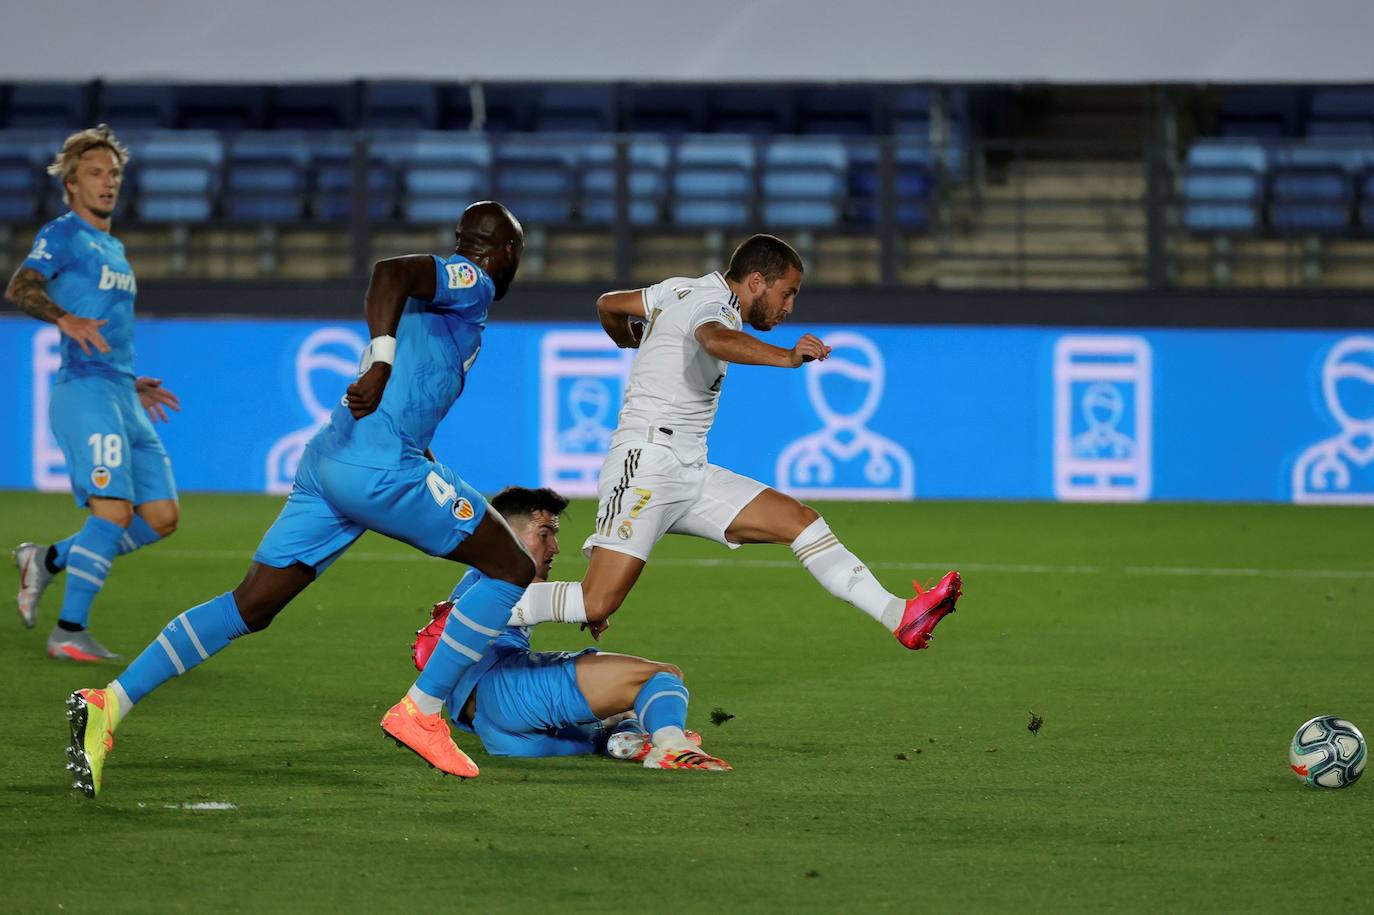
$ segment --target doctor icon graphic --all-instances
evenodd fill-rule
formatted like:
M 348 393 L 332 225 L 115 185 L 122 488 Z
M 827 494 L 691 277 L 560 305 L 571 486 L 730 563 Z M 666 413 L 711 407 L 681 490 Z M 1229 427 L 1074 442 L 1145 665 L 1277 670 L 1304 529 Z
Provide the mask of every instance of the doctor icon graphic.
M 811 362 L 806 367 L 806 389 L 812 407 L 824 427 L 787 445 L 776 463 L 777 487 L 801 498 L 872 499 L 909 499 L 915 495 L 914 461 L 905 447 L 867 427 L 880 405 L 885 390 L 885 367 L 881 352 L 869 338 L 853 332 L 838 332 L 825 336 L 833 351 L 827 360 Z
M 1326 408 L 1340 428 L 1338 433 L 1307 448 L 1296 461 L 1292 477 L 1293 501 L 1298 503 L 1329 504 L 1374 504 L 1374 336 L 1356 336 L 1343 339 L 1334 346 L 1324 362 L 1322 373 L 1322 390 Z

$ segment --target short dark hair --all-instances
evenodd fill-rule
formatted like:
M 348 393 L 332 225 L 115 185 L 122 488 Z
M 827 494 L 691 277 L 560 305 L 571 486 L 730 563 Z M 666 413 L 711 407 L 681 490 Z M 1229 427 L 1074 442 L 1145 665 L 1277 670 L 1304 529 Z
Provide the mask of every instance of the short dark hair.
M 755 271 L 761 273 L 765 281 L 770 284 L 784 276 L 791 267 L 804 273 L 804 265 L 798 253 L 788 244 L 779 238 L 766 234 L 756 234 L 742 243 L 732 254 L 725 276 L 740 283 Z
M 503 489 L 490 499 L 490 505 L 508 520 L 514 517 L 531 517 L 535 511 L 545 511 L 556 517 L 566 509 L 570 500 L 546 486 L 536 489 L 514 486 Z

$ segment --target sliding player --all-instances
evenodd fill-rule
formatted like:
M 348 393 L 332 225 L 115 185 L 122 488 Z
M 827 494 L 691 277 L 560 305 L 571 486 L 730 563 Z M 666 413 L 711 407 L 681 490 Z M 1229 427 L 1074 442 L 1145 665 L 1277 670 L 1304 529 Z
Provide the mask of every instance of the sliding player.
M 866 566 L 836 538 L 817 511 L 763 484 L 706 462 L 706 444 L 729 363 L 795 368 L 812 359 L 827 359 L 831 348 L 807 333 L 789 350 L 768 344 L 740 330 L 742 323 L 766 332 L 790 316 L 802 281 L 803 261 L 788 244 L 771 235 L 755 235 L 736 248 L 726 272 L 694 278 L 673 278 L 641 290 L 605 293 L 596 304 L 603 329 L 621 347 L 638 347 L 619 420 L 598 483 L 599 506 L 595 530 L 584 543 L 590 562 L 580 587 L 548 582 L 531 587 L 517 608 L 523 622 L 584 621 L 598 637 L 638 579 L 655 544 L 668 532 L 711 539 L 733 549 L 744 543 L 785 543 L 827 591 L 859 608 L 889 630 L 907 649 L 925 649 L 939 620 L 954 610 L 962 586 L 958 572 L 948 572 L 934 588 L 904 600 L 886 591 Z
M 510 626 L 495 640 L 480 662 L 469 668 L 445 701 L 450 718 L 462 729 L 477 734 L 491 755 L 527 757 L 564 756 L 604 752 L 614 757 L 640 760 L 650 769 L 728 771 L 728 763 L 699 751 L 700 735 L 685 730 L 689 693 L 676 666 L 632 656 L 603 653 L 594 648 L 578 652 L 532 652 L 527 628 Z M 510 487 L 497 494 L 490 503 L 506 520 L 536 562 L 535 582 L 546 581 L 558 549 L 559 518 L 569 500 L 551 490 Z M 416 667 L 423 669 L 441 636 L 453 604 L 482 577 L 473 569 L 456 585 L 448 601 L 435 606 L 432 622 L 419 631 L 412 650 Z

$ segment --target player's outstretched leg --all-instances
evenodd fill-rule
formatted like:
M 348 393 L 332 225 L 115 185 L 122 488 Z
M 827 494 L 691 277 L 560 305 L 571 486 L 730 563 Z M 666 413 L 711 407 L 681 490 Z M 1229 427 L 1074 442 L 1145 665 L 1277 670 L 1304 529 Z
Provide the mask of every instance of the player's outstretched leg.
M 447 720 L 442 713 L 443 703 L 456 686 L 465 671 L 482 658 L 483 653 L 508 622 L 512 609 L 535 574 L 533 559 L 496 512 L 486 511 L 476 529 L 448 557 L 478 569 L 484 577 L 462 595 L 450 612 L 438 643 L 406 696 L 383 715 L 381 729 L 400 746 L 412 750 L 432 766 L 448 774 L 464 778 L 477 777 L 479 768 L 453 741 Z
M 103 690 L 78 690 L 68 702 L 69 718 L 79 696 L 88 707 L 97 693 L 107 700 L 102 709 L 115 710 L 103 720 L 109 738 L 102 751 L 92 743 L 100 733 L 85 718 L 78 744 L 77 719 L 73 718 L 73 734 L 68 763 L 86 767 L 91 788 L 87 789 L 78 776 L 78 787 L 92 797 L 97 791 L 105 758 L 112 747 L 114 727 L 147 695 L 167 681 L 194 668 L 228 646 L 232 640 L 267 627 L 273 617 L 315 578 L 314 569 L 298 564 L 280 570 L 254 562 L 236 591 L 222 594 L 175 617 L 116 679 Z M 84 763 L 74 757 L 78 752 L 86 753 Z
M 731 523 L 726 534 L 728 540 L 737 543 L 787 543 L 802 564 L 828 592 L 860 609 L 883 625 L 907 648 L 917 650 L 927 647 L 936 624 L 954 610 L 961 591 L 961 580 L 958 572 L 950 572 L 933 588 L 924 592 L 917 585 L 915 597 L 905 600 L 886 591 L 863 562 L 839 541 L 819 514 L 791 497 L 766 488 L 746 506 Z

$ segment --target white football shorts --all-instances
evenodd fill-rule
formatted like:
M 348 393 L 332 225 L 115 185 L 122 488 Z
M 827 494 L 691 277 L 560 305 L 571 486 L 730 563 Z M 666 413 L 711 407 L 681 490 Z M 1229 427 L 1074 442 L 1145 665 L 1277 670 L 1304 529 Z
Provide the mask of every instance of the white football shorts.
M 740 546 L 727 540 L 724 534 L 735 518 L 756 496 L 767 488 L 764 484 L 702 460 L 686 465 L 669 446 L 647 442 L 628 442 L 612 447 L 605 458 L 598 482 L 598 507 L 595 530 L 582 545 L 587 556 L 595 546 L 625 553 L 647 561 L 654 546 L 667 533 L 690 535 L 717 542 L 734 549 Z

